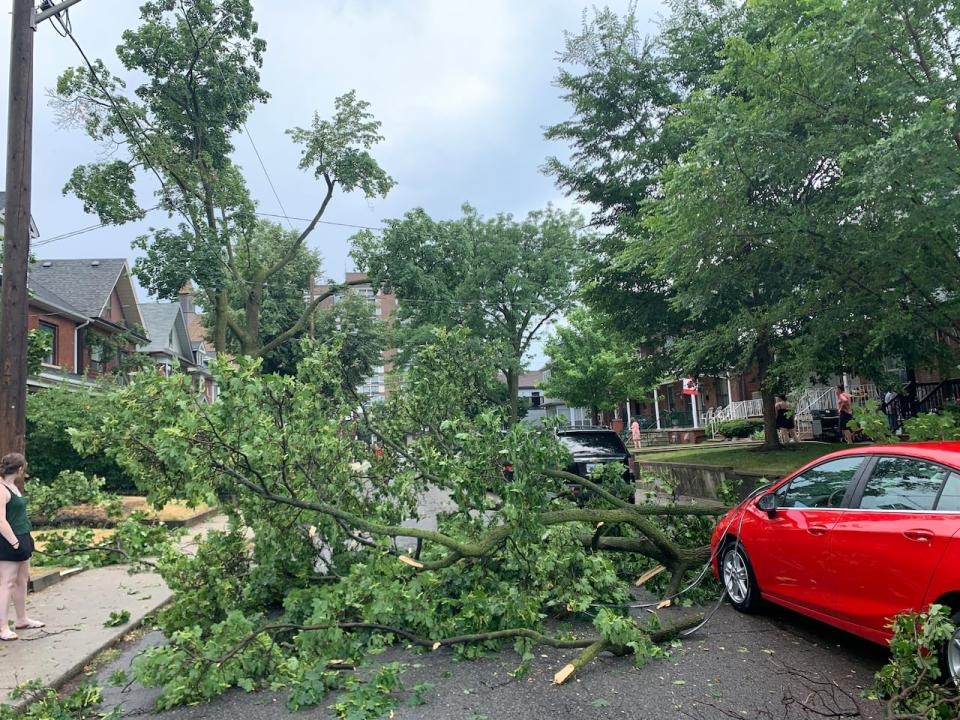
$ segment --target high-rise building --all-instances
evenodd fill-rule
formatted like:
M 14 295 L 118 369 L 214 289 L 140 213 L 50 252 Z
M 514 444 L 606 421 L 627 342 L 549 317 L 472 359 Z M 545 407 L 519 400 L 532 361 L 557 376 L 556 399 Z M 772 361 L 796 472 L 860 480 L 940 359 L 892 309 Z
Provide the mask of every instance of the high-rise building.
M 388 324 L 397 306 L 397 301 L 395 295 L 377 290 L 367 279 L 366 273 L 348 272 L 345 278 L 345 283 L 353 283 L 343 291 L 321 301 L 320 308 L 330 308 L 346 293 L 353 293 L 366 299 L 370 303 L 371 317 Z M 357 389 L 372 400 L 384 400 L 389 394 L 389 388 L 385 378 L 394 365 L 392 361 L 396 354 L 396 348 L 385 348 L 381 355 L 381 364 L 375 367 L 371 376 Z M 311 286 L 305 298 L 310 301 L 329 290 L 331 285 L 325 284 L 316 285 L 315 280 L 311 280 Z

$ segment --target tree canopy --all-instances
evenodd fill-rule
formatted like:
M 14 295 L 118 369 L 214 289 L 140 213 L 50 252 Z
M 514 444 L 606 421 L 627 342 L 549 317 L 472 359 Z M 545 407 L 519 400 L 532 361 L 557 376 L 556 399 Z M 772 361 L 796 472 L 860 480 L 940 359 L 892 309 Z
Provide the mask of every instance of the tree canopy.
M 267 238 L 240 167 L 233 162 L 234 140 L 257 105 L 267 102 L 269 95 L 259 84 L 264 48 L 249 0 L 205 0 L 188 3 L 151 1 L 142 5 L 140 27 L 125 31 L 116 55 L 135 87 L 129 93 L 124 78 L 110 72 L 101 60 L 63 72 L 58 81 L 55 100 L 64 123 L 81 125 L 91 139 L 110 148 L 109 158 L 75 168 L 65 188 L 83 201 L 84 208 L 108 224 L 121 224 L 144 217 L 146 210 L 135 190 L 144 176 L 156 180 L 153 205 L 179 221 L 172 227 L 156 228 L 133 243 L 145 252 L 133 269 L 144 287 L 162 298 L 174 298 L 187 279 L 194 282 L 205 310 L 211 315 L 214 347 L 222 353 L 232 339 L 244 355 L 268 354 L 305 328 L 320 297 L 265 338 L 260 326 L 265 294 L 302 258 L 306 242 L 337 192 L 359 192 L 368 198 L 385 196 L 394 183 L 370 153 L 382 139 L 379 124 L 353 90 L 335 99 L 333 116 L 326 120 L 315 112 L 309 125 L 288 130 L 291 139 L 303 149 L 299 166 L 320 183 L 319 204 L 304 230 L 283 235 L 283 245 L 252 252 L 252 245 Z M 273 261 L 253 267 L 249 258 L 269 256 Z
M 563 399 L 568 405 L 576 407 L 589 407 L 595 410 L 610 410 L 632 397 L 638 397 L 647 389 L 642 383 L 639 348 L 629 342 L 599 315 L 582 308 L 577 308 L 567 315 L 565 324 L 556 326 L 544 349 L 548 358 L 547 369 L 549 374 L 545 387 L 546 395 Z
M 375 284 L 396 293 L 399 347 L 415 347 L 431 327 L 468 327 L 474 340 L 497 349 L 498 366 L 508 382 L 512 419 L 518 416 L 518 377 L 533 341 L 552 320 L 570 306 L 573 298 L 573 280 L 582 245 L 582 218 L 575 212 L 563 212 L 553 207 L 530 213 L 522 221 L 505 214 L 483 219 L 471 206 L 464 206 L 462 217 L 452 220 L 434 220 L 422 209 L 410 211 L 401 219 L 388 220 L 382 233 L 363 231 L 354 237 L 353 257 Z
M 955 296 L 946 281 L 958 267 L 953 183 L 958 149 L 953 110 L 947 110 L 956 82 L 955 11 L 944 3 L 903 0 L 892 5 L 874 0 L 738 4 L 677 0 L 656 38 L 640 41 L 632 14 L 622 18 L 603 10 L 568 40 L 558 81 L 571 105 L 574 117 L 547 130 L 548 137 L 568 140 L 573 152 L 570 163 L 549 159 L 547 169 L 568 193 L 598 204 L 595 222 L 610 229 L 595 242 L 582 276 L 582 296 L 589 306 L 607 315 L 635 341 L 660 349 L 656 360 L 675 375 L 755 368 L 762 380 L 768 444 L 775 443 L 773 393 L 808 383 L 812 376 L 848 371 L 879 377 L 886 359 L 898 355 L 910 366 L 951 352 L 937 337 L 956 333 Z

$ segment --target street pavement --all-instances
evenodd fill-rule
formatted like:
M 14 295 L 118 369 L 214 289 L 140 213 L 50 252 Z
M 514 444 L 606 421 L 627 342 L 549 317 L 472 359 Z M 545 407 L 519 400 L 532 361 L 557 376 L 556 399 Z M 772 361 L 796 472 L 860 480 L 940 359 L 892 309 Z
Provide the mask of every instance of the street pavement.
M 785 610 L 769 607 L 758 616 L 744 616 L 724 603 L 705 628 L 672 650 L 669 657 L 649 661 L 643 668 L 634 668 L 631 659 L 602 655 L 566 685 L 554 686 L 550 680 L 576 653 L 537 647 L 530 675 L 517 679 L 509 675 L 519 661 L 510 649 L 475 661 L 456 662 L 451 651 L 420 654 L 397 647 L 378 657 L 376 663 L 398 661 L 410 665 L 401 678 L 408 689 L 421 682 L 434 684 L 424 697 L 425 704 L 413 707 L 400 703 L 392 716 L 398 720 L 601 720 L 616 718 L 639 720 L 807 719 L 817 717 L 877 719 L 883 718 L 881 705 L 859 697 L 887 657 L 884 649 Z M 210 703 L 159 713 L 158 720 L 264 720 L 288 715 L 284 693 L 231 691 Z M 106 708 L 121 705 L 127 718 L 151 713 L 156 690 L 132 689 L 106 689 Z M 98 671 L 101 684 L 117 669 L 127 670 L 137 653 L 160 639 L 148 635 L 125 648 L 121 656 Z M 334 694 L 323 705 L 295 714 L 302 719 L 327 718 Z M 680 608 L 661 612 L 664 621 L 690 611 Z

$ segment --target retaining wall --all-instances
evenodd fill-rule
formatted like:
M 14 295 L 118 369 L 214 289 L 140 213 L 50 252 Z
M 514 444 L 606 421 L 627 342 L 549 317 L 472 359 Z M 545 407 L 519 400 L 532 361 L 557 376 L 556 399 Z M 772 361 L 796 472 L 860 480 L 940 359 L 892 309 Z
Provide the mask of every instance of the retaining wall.
M 731 466 L 722 466 L 665 462 L 637 461 L 636 465 L 640 478 L 640 488 L 655 489 L 661 491 L 669 488 L 675 496 L 683 495 L 707 499 L 718 499 L 717 488 L 726 481 L 732 481 L 740 498 L 745 498 L 756 486 L 758 481 L 763 479 L 773 481 L 783 476 L 776 474 L 769 474 L 738 470 Z M 666 482 L 657 482 L 657 478 L 664 478 Z

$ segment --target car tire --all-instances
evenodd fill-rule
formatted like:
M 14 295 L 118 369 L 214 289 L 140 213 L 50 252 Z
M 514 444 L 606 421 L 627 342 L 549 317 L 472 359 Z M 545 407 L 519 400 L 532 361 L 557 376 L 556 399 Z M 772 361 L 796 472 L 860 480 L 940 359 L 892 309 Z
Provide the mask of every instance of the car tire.
M 745 613 L 756 613 L 760 606 L 761 594 L 748 556 L 743 546 L 739 541 L 731 540 L 724 545 L 719 559 L 720 579 L 730 602 L 736 610 Z
M 940 650 L 941 679 L 946 684 L 952 684 L 956 687 L 960 687 L 960 610 L 953 613 L 951 619 L 956 628 L 953 636 L 944 643 Z

